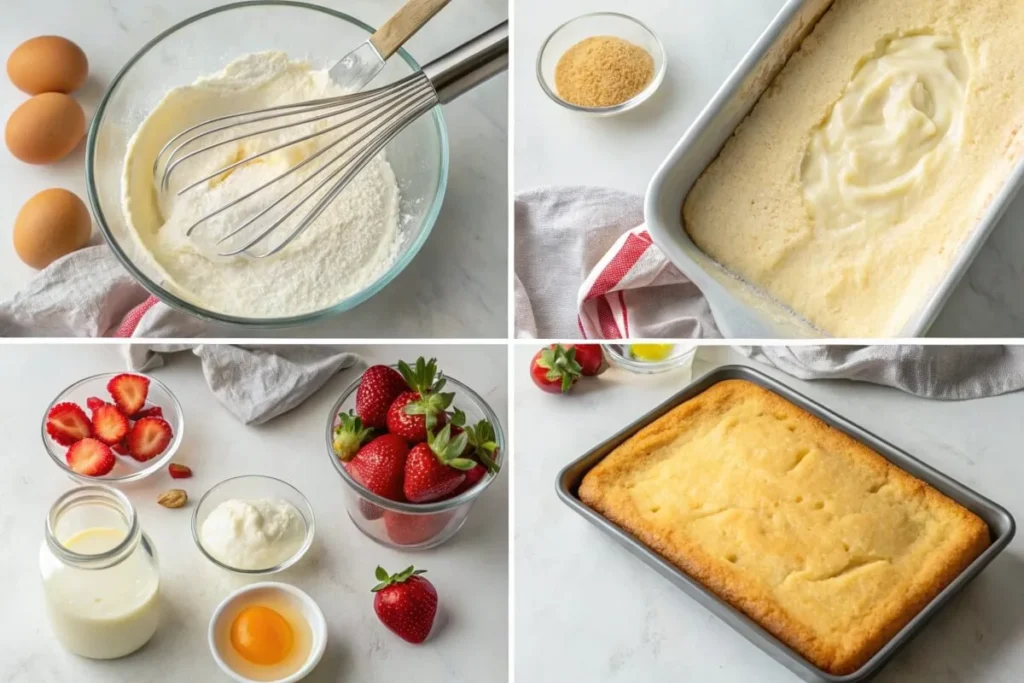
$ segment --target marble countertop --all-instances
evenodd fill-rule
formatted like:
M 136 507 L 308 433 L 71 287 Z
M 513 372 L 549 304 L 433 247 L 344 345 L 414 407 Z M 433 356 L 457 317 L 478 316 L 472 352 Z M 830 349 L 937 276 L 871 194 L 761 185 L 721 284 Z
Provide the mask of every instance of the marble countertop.
M 571 397 L 544 395 L 533 386 L 526 369 L 535 347 L 518 346 L 514 356 L 515 425 L 516 481 L 517 501 L 530 500 L 515 506 L 515 664 L 517 681 L 536 683 L 581 680 L 605 683 L 632 681 L 700 681 L 704 683 L 797 683 L 797 678 L 559 501 L 553 489 L 560 468 L 678 390 L 689 381 L 685 372 L 640 377 L 614 371 L 578 387 L 583 390 Z M 1019 520 L 1024 519 L 1024 462 L 1019 455 L 1024 436 L 1024 393 L 964 402 L 934 402 L 910 396 L 893 389 L 848 382 L 802 382 L 770 370 L 764 370 L 1007 508 Z M 903 681 L 1012 683 L 1024 667 L 1024 538 L 1019 533 L 1010 546 L 929 624 L 877 677 L 878 683 Z M 723 363 L 752 363 L 725 347 L 703 347 L 694 363 L 694 377 Z
M 515 137 L 514 186 L 517 192 L 548 186 L 583 185 L 609 187 L 643 195 L 654 172 L 787 0 L 676 0 L 632 0 L 628 3 L 606 3 L 599 8 L 587 0 L 517 0 L 515 7 L 515 44 L 513 70 Z M 535 63 L 542 42 L 560 24 L 576 16 L 597 10 L 613 10 L 628 13 L 653 28 L 666 48 L 668 64 L 664 83 L 648 103 L 624 114 L 607 118 L 589 118 L 569 111 L 550 101 L 537 84 Z M 958 337 L 1024 337 L 1024 297 L 1018 296 L 1024 281 L 1024 196 L 1012 204 L 931 328 L 931 336 Z
M 406 680 L 414 669 L 418 680 L 471 683 L 506 680 L 508 664 L 508 477 L 503 474 L 479 498 L 465 526 L 451 541 L 433 550 L 416 553 L 392 551 L 366 538 L 347 517 L 339 488 L 342 484 L 323 450 L 323 431 L 331 404 L 360 370 L 344 370 L 302 406 L 259 427 L 243 427 L 206 387 L 197 359 L 186 353 L 172 357 L 168 365 L 152 373 L 172 388 L 183 407 L 187 427 L 177 460 L 194 467 L 194 478 L 175 482 L 161 473 L 127 491 L 138 510 L 142 526 L 157 548 L 161 565 L 163 620 L 153 640 L 140 651 L 123 659 L 104 662 L 81 659 L 62 650 L 49 633 L 38 570 L 38 555 L 48 506 L 72 484 L 50 461 L 40 445 L 39 422 L 46 405 L 63 387 L 84 376 L 126 367 L 117 346 L 9 345 L 0 354 L 0 373 L 9 389 L 0 396 L 0 432 L 5 436 L 5 467 L 0 482 L 0 573 L 4 618 L 0 620 L 0 681 L 7 683 L 57 683 L 61 681 L 155 683 L 173 680 L 209 683 L 226 679 L 209 654 L 206 632 L 214 606 L 231 590 L 249 581 L 211 565 L 194 545 L 190 529 L 192 506 L 209 487 L 228 477 L 245 473 L 279 476 L 306 494 L 317 516 L 317 534 L 309 554 L 298 565 L 270 579 L 292 583 L 310 594 L 323 609 L 329 625 L 328 650 L 308 682 Z M 403 642 L 378 622 L 372 608 L 373 572 L 378 564 L 396 572 L 413 563 L 426 569 L 440 596 L 441 609 L 433 637 L 420 647 Z M 460 347 L 422 347 L 352 348 L 372 364 L 425 354 L 437 356 L 441 368 L 477 389 L 507 424 L 507 350 L 500 346 Z M 159 492 L 174 487 L 186 488 L 192 499 L 186 509 L 166 510 L 155 503 Z
M 508 77 L 504 73 L 443 107 L 450 140 L 451 162 L 447 193 L 439 218 L 421 252 L 398 277 L 370 301 L 334 319 L 288 332 L 289 336 L 367 338 L 504 337 L 507 333 L 508 250 L 507 227 L 508 192 L 507 147 Z M 90 119 L 108 83 L 122 66 L 145 43 L 176 22 L 224 2 L 198 0 L 5 0 L 0 28 L 0 56 L 4 59 L 22 41 L 40 34 L 59 34 L 78 42 L 90 59 L 90 80 L 76 96 Z M 12 247 L 9 232 L 20 206 L 37 192 L 50 187 L 66 187 L 86 201 L 84 143 L 69 158 L 50 166 L 31 166 L 20 162 L 0 148 L 0 185 L 5 189 L 0 204 L 0 223 L 6 231 L 0 242 L 0 301 L 12 297 L 35 273 L 18 259 Z M 423 64 L 508 17 L 508 0 L 476 0 L 453 3 L 406 44 L 408 51 Z M 321 4 L 343 11 L 378 27 L 402 4 L 402 0 L 317 0 Z M 27 98 L 2 75 L 0 79 L 0 116 L 3 120 Z M 217 336 L 281 336 L 280 330 L 263 333 L 233 328 L 211 333 Z M 102 243 L 98 228 L 94 228 L 94 241 Z M 339 59 L 350 46 L 339 45 Z

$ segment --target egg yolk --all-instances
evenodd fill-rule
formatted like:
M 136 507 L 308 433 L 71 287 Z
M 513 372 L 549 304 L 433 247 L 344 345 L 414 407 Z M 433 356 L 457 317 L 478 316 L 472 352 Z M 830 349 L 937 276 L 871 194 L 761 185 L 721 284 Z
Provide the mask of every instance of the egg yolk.
M 643 343 L 639 344 L 633 344 L 629 347 L 632 356 L 638 360 L 650 362 L 656 362 L 666 359 L 671 353 L 674 345 L 670 344 L 662 344 Z
M 286 658 L 293 648 L 294 636 L 291 625 L 277 612 L 265 606 L 252 606 L 244 609 L 236 618 L 232 624 L 230 636 L 230 641 L 234 649 L 246 660 L 259 665 L 271 665 L 279 663 Z

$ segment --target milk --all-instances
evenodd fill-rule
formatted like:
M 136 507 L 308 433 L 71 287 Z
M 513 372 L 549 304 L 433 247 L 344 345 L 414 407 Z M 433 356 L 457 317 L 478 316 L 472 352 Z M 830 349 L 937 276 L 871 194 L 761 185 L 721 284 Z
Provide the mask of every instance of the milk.
M 59 642 L 68 650 L 81 656 L 97 659 L 110 659 L 125 656 L 142 647 L 155 634 L 159 621 L 159 578 L 157 568 L 140 545 L 118 564 L 102 569 L 83 569 L 58 561 L 44 541 L 40 554 L 40 564 L 47 607 L 53 632 Z M 82 530 L 61 543 L 66 549 L 81 555 L 95 555 L 112 549 L 125 539 L 125 530 L 95 527 Z

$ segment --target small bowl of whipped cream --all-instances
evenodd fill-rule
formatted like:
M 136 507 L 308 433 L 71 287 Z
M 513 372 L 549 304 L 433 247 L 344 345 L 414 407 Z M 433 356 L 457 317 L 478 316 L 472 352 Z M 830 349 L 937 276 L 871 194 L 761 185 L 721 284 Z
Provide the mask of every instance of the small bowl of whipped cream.
M 230 571 L 246 574 L 263 575 L 279 572 L 296 564 L 312 546 L 315 524 L 313 510 L 305 496 L 293 486 L 273 477 L 258 475 L 244 475 L 224 480 L 207 491 L 196 506 L 192 519 L 192 535 L 201 553 L 214 564 Z

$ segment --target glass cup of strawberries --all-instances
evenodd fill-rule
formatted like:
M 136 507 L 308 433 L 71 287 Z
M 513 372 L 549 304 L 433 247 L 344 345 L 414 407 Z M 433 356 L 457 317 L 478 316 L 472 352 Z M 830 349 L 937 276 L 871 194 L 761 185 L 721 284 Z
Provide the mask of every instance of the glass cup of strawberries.
M 490 485 L 500 470 L 506 448 L 503 431 L 496 415 L 485 401 L 468 386 L 439 372 L 434 359 L 419 358 L 414 364 L 374 365 L 342 393 L 330 412 L 326 436 L 328 455 L 345 483 L 346 505 L 350 518 L 361 531 L 383 545 L 408 550 L 433 548 L 452 538 L 464 524 L 477 497 Z
M 183 414 L 178 401 L 165 385 L 153 377 L 139 373 L 106 373 L 85 378 L 64 389 L 46 408 L 41 429 L 43 443 L 52 460 L 67 474 L 80 483 L 92 483 L 97 480 L 117 485 L 138 481 L 166 468 L 180 445 L 184 428 Z

